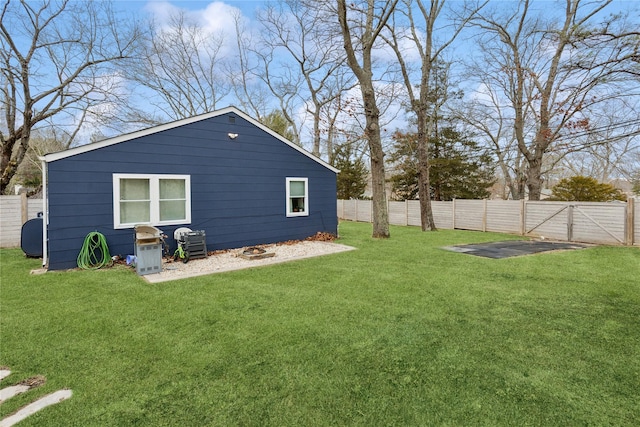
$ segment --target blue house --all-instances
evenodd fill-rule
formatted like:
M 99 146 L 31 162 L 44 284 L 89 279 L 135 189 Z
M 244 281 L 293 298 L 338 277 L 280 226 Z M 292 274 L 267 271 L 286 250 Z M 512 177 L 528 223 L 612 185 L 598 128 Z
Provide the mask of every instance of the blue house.
M 134 227 L 139 224 L 155 225 L 172 239 L 175 228 L 182 227 L 206 231 L 208 250 L 225 249 L 306 238 L 318 232 L 337 233 L 336 180 L 337 170 L 233 107 L 217 111 L 43 156 L 45 207 L 43 264 L 51 270 L 74 268 L 86 235 L 95 230 L 105 235 L 111 255 L 134 254 Z

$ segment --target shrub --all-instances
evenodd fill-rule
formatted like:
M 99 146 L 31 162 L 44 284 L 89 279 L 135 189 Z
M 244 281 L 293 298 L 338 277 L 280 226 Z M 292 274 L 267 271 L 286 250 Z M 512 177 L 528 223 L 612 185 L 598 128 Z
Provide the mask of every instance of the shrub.
M 591 177 L 581 176 L 574 176 L 574 177 L 562 179 L 559 183 L 552 188 L 552 195 L 548 200 L 565 201 L 576 201 L 603 202 L 617 200 L 626 200 L 626 196 L 617 188 L 610 184 L 602 183 Z

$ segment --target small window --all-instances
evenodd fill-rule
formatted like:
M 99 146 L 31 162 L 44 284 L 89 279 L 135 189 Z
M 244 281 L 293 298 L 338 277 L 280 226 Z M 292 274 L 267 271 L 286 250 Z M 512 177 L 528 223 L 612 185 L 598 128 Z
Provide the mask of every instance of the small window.
M 308 216 L 309 209 L 308 192 L 308 178 L 286 178 L 286 193 L 287 202 L 286 213 L 288 217 L 299 216 Z
M 153 175 L 131 174 L 113 174 L 114 228 L 130 228 L 139 224 L 163 225 L 186 224 L 191 223 L 190 188 L 190 177 L 186 175 Z
M 132 178 L 126 179 L 122 178 L 119 182 L 120 195 L 119 199 L 120 203 L 119 210 L 121 222 L 134 224 L 150 222 L 150 208 L 151 204 L 150 193 L 150 179 L 144 179 Z
M 160 221 L 178 221 L 186 219 L 186 187 L 184 179 L 159 179 L 159 207 Z

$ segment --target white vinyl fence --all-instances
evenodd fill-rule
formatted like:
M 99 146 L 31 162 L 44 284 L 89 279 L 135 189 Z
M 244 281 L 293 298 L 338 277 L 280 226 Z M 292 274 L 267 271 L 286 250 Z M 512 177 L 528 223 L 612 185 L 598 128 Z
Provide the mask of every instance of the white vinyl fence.
M 510 200 L 457 200 L 446 202 L 432 201 L 432 209 L 435 223 L 438 229 L 459 229 L 507 233 L 565 241 L 603 244 L 640 245 L 640 209 L 635 209 L 634 199 L 627 202 L 610 202 L 606 203 L 584 202 L 565 202 Z M 389 219 L 390 224 L 421 226 L 419 201 L 410 200 L 401 202 L 388 201 Z M 372 203 L 368 200 L 338 200 L 337 209 L 339 219 L 366 222 L 372 222 Z
M 0 196 L 0 248 L 19 247 L 20 245 L 22 225 L 30 219 L 36 218 L 39 212 L 43 211 L 43 199 L 28 199 L 25 194 L 12 196 Z
M 436 226 L 441 229 L 460 229 L 506 233 L 568 241 L 605 244 L 640 245 L 640 209 L 636 208 L 633 200 L 626 202 L 614 202 L 608 203 L 492 200 L 456 200 L 448 202 L 432 201 L 432 209 Z M 0 247 L 4 248 L 20 246 L 22 224 L 28 220 L 36 217 L 43 210 L 42 199 L 27 199 L 24 194 L 16 196 L 0 196 Z M 420 212 L 419 201 L 411 200 L 402 202 L 388 202 L 390 224 L 420 226 Z M 339 219 L 366 222 L 372 222 L 372 203 L 368 200 L 337 200 L 337 210 Z

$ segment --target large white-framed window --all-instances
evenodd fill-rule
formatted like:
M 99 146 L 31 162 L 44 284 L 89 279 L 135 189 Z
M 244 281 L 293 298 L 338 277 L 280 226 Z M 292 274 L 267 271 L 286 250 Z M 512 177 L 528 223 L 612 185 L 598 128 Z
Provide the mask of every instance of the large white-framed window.
M 309 216 L 308 178 L 286 178 L 286 217 L 305 216 Z
M 170 225 L 189 224 L 191 220 L 191 200 L 190 175 L 150 174 L 113 174 L 113 192 L 114 228 L 118 229 L 125 228 L 131 228 L 139 224 L 162 225 Z

